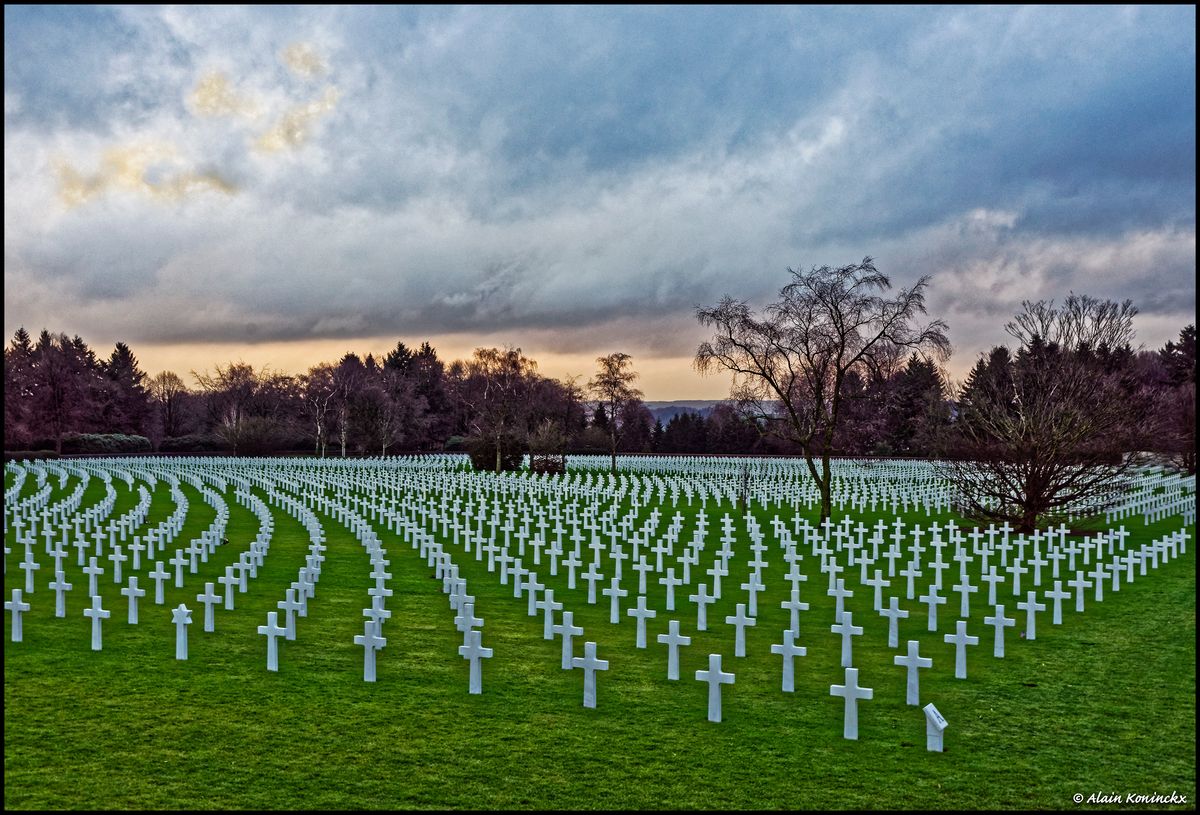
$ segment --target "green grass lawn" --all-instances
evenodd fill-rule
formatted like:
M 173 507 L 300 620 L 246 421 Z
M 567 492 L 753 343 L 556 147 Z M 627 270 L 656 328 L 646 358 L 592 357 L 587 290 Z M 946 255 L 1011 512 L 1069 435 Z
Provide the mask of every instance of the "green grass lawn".
M 905 673 L 886 644 L 887 620 L 873 611 L 871 591 L 847 574 L 848 608 L 866 632 L 853 643 L 860 684 L 874 689 L 874 699 L 859 703 L 859 741 L 842 739 L 843 703 L 828 690 L 844 678 L 826 578 L 802 542 L 805 602 L 797 643 L 809 649 L 795 664 L 795 693 L 781 692 L 781 659 L 769 652 L 787 625 L 785 563 L 768 521 L 776 509 L 758 513 L 770 550 L 756 626 L 747 630 L 747 657 L 734 658 L 733 628 L 723 620 L 742 601 L 750 554 L 743 523 L 721 601 L 708 608 L 709 631 L 697 632 L 691 594 L 718 545 L 720 515 L 736 507 L 709 505 L 709 540 L 689 588 L 677 590 L 676 613 L 665 611 L 665 591 L 650 574 L 648 598 L 659 614 L 648 626 L 648 649 L 634 648 L 634 620 L 626 615 L 638 577 L 626 562 L 621 624 L 610 625 L 607 596 L 588 606 L 585 581 L 567 591 L 565 567 L 552 579 L 546 561 L 536 570 L 585 630 L 575 645 L 594 639 L 611 669 L 597 676 L 597 710 L 582 708 L 582 671 L 560 669 L 561 642 L 542 640 L 542 624 L 483 563 L 448 545 L 484 620 L 483 643 L 496 654 L 483 664 L 483 694 L 471 696 L 453 611 L 425 559 L 376 522 L 393 574 L 376 684 L 362 682 L 362 609 L 369 606 L 369 557 L 346 527 L 318 511 L 329 543 L 323 570 L 295 642 L 280 641 L 279 673 L 265 670 L 266 641 L 256 632 L 303 564 L 309 541 L 300 523 L 277 506 L 270 554 L 233 612 L 217 608 L 215 633 L 202 632 L 203 607 L 195 597 L 246 549 L 258 531 L 258 518 L 232 498 L 226 545 L 157 607 L 147 577 L 139 626 L 126 624 L 126 603 L 108 572 L 99 579 L 106 610 L 102 652 L 90 651 L 90 621 L 82 615 L 88 584 L 69 548 L 67 618 L 57 620 L 41 542 L 33 550 L 42 564 L 21 644 L 5 640 L 5 807 L 17 809 L 349 808 L 576 809 L 784 808 L 1075 809 L 1074 794 L 1179 793 L 1195 806 L 1195 549 L 1135 582 L 1077 614 L 1068 600 L 1061 627 L 1040 614 L 1036 642 L 1019 639 L 1025 616 L 1008 597 L 1007 658 L 992 658 L 992 628 L 984 626 L 986 589 L 973 597 L 970 633 L 981 638 L 968 655 L 969 679 L 954 679 L 954 648 L 941 640 L 958 618 L 958 594 L 945 589 L 938 633 L 927 633 L 925 605 L 904 599 L 902 577 L 888 589 L 912 615 L 900 623 L 900 643 L 917 638 L 935 666 L 921 673 L 921 704 L 932 701 L 949 721 L 945 753 L 926 752 L 924 714 L 905 703 Z M 718 651 L 737 682 L 723 689 L 723 722 L 706 721 L 707 686 L 693 678 Z M 666 647 L 654 641 L 674 617 L 693 644 L 681 650 L 679 682 L 666 679 Z M 193 612 L 188 661 L 176 661 L 170 609 L 183 601 Z M 215 517 L 196 489 L 183 485 L 191 507 L 180 543 L 197 536 Z M 1137 519 L 1124 522 L 1134 546 L 1180 527 L 1176 518 L 1145 527 Z M 147 522 L 155 525 L 175 508 L 165 484 L 158 485 Z M 5 573 L 6 600 L 25 583 L 15 546 Z M 676 510 L 686 517 L 681 541 L 690 541 L 697 508 L 664 506 L 660 535 Z M 116 478 L 117 516 L 136 504 L 137 494 Z M 101 500 L 104 487 L 93 477 L 81 506 Z M 870 528 L 880 515 L 854 515 Z

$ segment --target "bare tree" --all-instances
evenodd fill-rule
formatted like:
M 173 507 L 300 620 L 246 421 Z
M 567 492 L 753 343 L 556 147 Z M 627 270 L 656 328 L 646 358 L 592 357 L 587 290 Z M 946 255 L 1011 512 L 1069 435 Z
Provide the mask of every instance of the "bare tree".
M 338 391 L 334 376 L 334 367 L 328 363 L 322 363 L 310 368 L 303 380 L 303 396 L 306 412 L 315 425 L 315 454 L 324 459 L 328 440 L 328 418 Z
M 180 436 L 182 425 L 182 403 L 188 389 L 181 377 L 170 371 L 163 371 L 148 380 L 148 389 L 151 399 L 157 410 L 160 427 L 165 438 Z
M 536 379 L 536 362 L 523 356 L 520 348 L 508 347 L 502 350 L 497 348 L 476 348 L 472 357 L 463 367 L 464 380 L 457 395 L 470 409 L 470 426 L 479 437 L 490 439 L 495 448 L 495 472 L 502 472 L 503 450 L 506 445 L 511 446 L 510 436 L 522 433 L 526 415 L 530 408 L 528 396 Z
M 622 419 L 626 405 L 641 400 L 642 392 L 631 385 L 640 376 L 630 368 L 631 355 L 621 352 L 616 352 L 611 354 L 597 358 L 598 368 L 597 373 L 588 383 L 589 390 L 607 410 L 612 461 L 611 465 L 612 473 L 617 473 L 616 462 L 617 448 L 627 425 Z
M 1132 319 L 1136 312 L 1130 301 L 1119 304 L 1072 293 L 1060 308 L 1048 301 L 1022 303 L 1024 309 L 1005 329 L 1021 344 L 1015 356 L 1000 347 L 978 363 L 961 391 L 952 454 L 940 465 L 953 486 L 959 510 L 977 518 L 1015 522 L 1019 531 L 1030 532 L 1040 523 L 1052 523 L 1073 515 L 1090 515 L 1101 511 L 1118 497 L 1123 478 L 1135 460 L 1126 453 L 1138 447 L 1138 418 L 1147 412 L 1153 394 L 1143 391 L 1133 373 Z
M 370 403 L 371 433 L 379 447 L 381 456 L 386 456 L 391 445 L 408 443 L 419 436 L 424 417 L 424 398 L 416 395 L 414 382 L 404 375 L 401 370 L 385 366 L 377 370 L 364 389 L 363 398 Z
M 529 438 L 530 466 L 531 472 L 560 474 L 565 472 L 566 466 L 565 448 L 568 440 L 555 419 L 548 417 L 540 422 Z
M 1164 449 L 1173 465 L 1194 476 L 1196 470 L 1196 325 L 1190 324 L 1180 332 L 1179 342 L 1170 341 L 1156 354 L 1164 370 L 1159 397 L 1160 407 L 1158 414 L 1162 417 L 1160 449 Z
M 336 412 L 341 453 L 342 457 L 346 457 L 351 421 L 352 408 L 358 398 L 366 377 L 366 370 L 362 360 L 355 353 L 347 352 L 333 369 L 333 381 L 335 389 L 334 403 Z
M 214 367 L 214 373 L 190 371 L 206 395 L 209 414 L 217 435 L 232 447 L 235 453 L 239 452 L 245 420 L 250 417 L 250 410 L 258 385 L 260 374 L 256 374 L 252 366 L 240 361 L 223 367 L 219 364 Z
M 699 345 L 694 364 L 702 374 L 724 369 L 734 374 L 731 396 L 766 429 L 800 446 L 821 496 L 821 521 L 831 513 L 831 447 L 842 413 L 843 382 L 853 370 L 866 379 L 869 372 L 895 360 L 904 348 L 946 359 L 951 354 L 945 324 L 939 319 L 922 326 L 914 324 L 918 316 L 926 313 L 925 297 L 928 275 L 889 300 L 881 294 L 891 288 L 889 278 L 877 270 L 869 256 L 859 264 L 833 268 L 824 266 L 805 272 L 788 269 L 794 280 L 780 290 L 779 300 L 767 306 L 758 318 L 745 302 L 725 296 L 716 307 L 696 309 L 700 324 L 715 329 L 714 338 Z

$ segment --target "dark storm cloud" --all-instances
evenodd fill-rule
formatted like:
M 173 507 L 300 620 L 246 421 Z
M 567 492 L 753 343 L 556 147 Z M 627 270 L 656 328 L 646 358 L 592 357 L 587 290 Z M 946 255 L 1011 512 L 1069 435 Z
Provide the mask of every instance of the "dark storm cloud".
M 1070 290 L 1135 301 L 1143 311 L 1185 322 L 1195 305 L 1195 13 L 1193 8 L 390 8 L 52 9 L 9 7 L 5 10 L 6 331 L 22 324 L 122 335 L 132 341 L 276 340 L 501 331 L 602 332 L 619 323 L 652 354 L 677 348 L 676 333 L 655 329 L 727 294 L 762 302 L 787 281 L 786 267 L 851 263 L 871 253 L 899 286 L 933 273 L 929 304 L 949 314 L 953 340 L 966 344 L 1002 323 L 1023 298 L 1062 297 Z M 312 71 L 287 62 L 290 47 L 311 59 Z

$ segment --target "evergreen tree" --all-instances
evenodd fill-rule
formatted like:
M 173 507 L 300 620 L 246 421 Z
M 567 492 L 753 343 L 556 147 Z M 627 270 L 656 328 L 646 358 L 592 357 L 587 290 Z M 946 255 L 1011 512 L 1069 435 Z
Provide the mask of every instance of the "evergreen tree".
M 21 326 L 16 332 L 9 347 L 4 350 L 4 439 L 6 449 L 21 449 L 27 447 L 32 440 L 29 424 L 33 391 L 33 366 L 34 348 L 28 332 Z
M 118 342 L 108 360 L 98 363 L 105 379 L 104 388 L 101 393 L 100 418 L 102 432 L 142 435 L 146 433 L 149 416 L 149 397 L 145 384 L 147 378 L 129 347 L 124 342 Z

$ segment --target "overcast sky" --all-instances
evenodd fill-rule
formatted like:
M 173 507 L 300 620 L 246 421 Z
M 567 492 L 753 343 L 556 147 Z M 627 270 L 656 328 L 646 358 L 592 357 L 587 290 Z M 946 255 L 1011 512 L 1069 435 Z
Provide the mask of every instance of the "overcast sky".
M 1157 348 L 1195 318 L 1195 7 L 922 8 L 96 8 L 5 6 L 5 341 L 20 326 L 79 334 L 105 356 L 117 339 L 129 343 L 147 371 L 200 369 L 238 359 L 295 373 L 317 362 L 429 340 L 444 358 L 464 357 L 477 345 L 519 345 L 548 375 L 593 374 L 596 355 L 632 353 L 647 399 L 722 398 L 728 380 L 698 377 L 689 365 L 703 333 L 693 313 L 728 294 L 761 306 L 789 281 L 788 268 L 851 264 L 870 254 L 898 288 L 930 273 L 929 313 L 947 321 L 955 351 L 949 373 L 960 378 L 1026 299 L 1062 299 L 1070 292 L 1135 301 L 1139 342 Z

